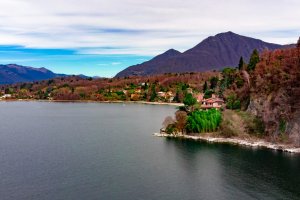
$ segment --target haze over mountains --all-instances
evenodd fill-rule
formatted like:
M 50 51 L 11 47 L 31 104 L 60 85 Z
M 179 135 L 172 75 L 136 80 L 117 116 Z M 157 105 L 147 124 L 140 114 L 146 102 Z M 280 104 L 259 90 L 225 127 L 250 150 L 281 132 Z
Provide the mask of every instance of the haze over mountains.
M 211 70 L 219 70 L 227 66 L 237 66 L 241 56 L 243 56 L 244 60 L 248 61 L 253 50 L 256 49 L 260 51 L 266 49 L 270 50 L 287 47 L 287 45 L 283 45 L 268 43 L 261 40 L 239 35 L 232 32 L 225 32 L 209 37 L 194 47 L 182 53 L 173 49 L 171 49 L 162 54 L 155 57 L 151 60 L 137 65 L 131 66 L 118 73 L 115 77 L 136 76 L 143 76 L 167 73 L 186 72 L 199 72 Z

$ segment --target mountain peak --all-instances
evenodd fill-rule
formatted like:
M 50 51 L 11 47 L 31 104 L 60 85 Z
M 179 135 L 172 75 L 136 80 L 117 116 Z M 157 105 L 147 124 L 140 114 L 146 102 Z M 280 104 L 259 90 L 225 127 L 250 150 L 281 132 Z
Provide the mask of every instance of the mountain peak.
M 242 36 L 231 31 L 227 31 L 229 32 L 225 32 L 217 34 L 211 38 L 229 38 L 242 37 Z
M 174 49 L 170 49 L 165 52 L 153 58 L 152 60 L 159 60 L 168 58 L 179 55 L 180 54 L 182 53 Z
M 167 50 L 165 53 L 177 54 L 180 53 L 180 52 L 172 48 L 172 49 Z
M 159 55 L 170 56 L 174 56 L 182 53 L 174 49 L 170 49 L 165 52 Z
M 151 60 L 141 64 L 130 67 L 118 73 L 117 77 L 131 76 L 136 75 L 140 76 L 149 75 L 168 73 L 193 72 L 200 72 L 212 70 L 220 70 L 227 66 L 236 67 L 241 56 L 243 57 L 245 61 L 248 61 L 253 50 L 263 51 L 265 49 L 273 50 L 274 49 L 285 48 L 281 45 L 268 43 L 261 40 L 237 34 L 229 30 L 228 32 L 220 33 L 214 36 L 211 36 L 205 39 L 194 47 L 182 53 L 175 50 L 171 49 L 162 54 L 155 57 Z

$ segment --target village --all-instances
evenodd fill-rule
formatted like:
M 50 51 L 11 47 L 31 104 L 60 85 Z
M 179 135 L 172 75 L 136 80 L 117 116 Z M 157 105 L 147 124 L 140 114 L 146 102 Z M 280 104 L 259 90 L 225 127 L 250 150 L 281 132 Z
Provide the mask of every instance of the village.
M 164 89 L 164 91 L 158 90 L 156 89 L 160 87 L 150 88 L 146 83 L 142 82 L 137 84 L 132 88 L 128 87 L 121 89 L 119 87 L 115 88 L 109 88 L 96 91 L 91 96 L 91 91 L 88 91 L 88 89 L 83 87 L 79 87 L 73 88 L 73 98 L 77 94 L 80 99 L 74 98 L 66 99 L 62 97 L 68 93 L 68 87 L 57 87 L 57 90 L 52 89 L 50 90 L 47 86 L 38 92 L 31 92 L 27 89 L 13 88 L 6 89 L 0 91 L 0 101 L 11 100 L 41 100 L 41 99 L 50 101 L 55 100 L 85 100 L 112 101 L 116 100 L 131 101 L 149 101 L 163 103 L 180 103 L 183 99 L 186 94 L 191 94 L 197 101 L 201 109 L 212 109 L 210 108 L 221 109 L 224 105 L 224 100 L 214 93 L 209 96 L 205 98 L 205 93 L 197 91 L 190 87 L 184 89 L 184 91 L 179 92 L 177 91 Z M 58 95 L 60 90 L 63 94 Z M 44 94 L 42 99 L 40 93 Z M 89 99 L 89 96 L 94 98 Z M 82 99 L 83 96 L 86 99 Z

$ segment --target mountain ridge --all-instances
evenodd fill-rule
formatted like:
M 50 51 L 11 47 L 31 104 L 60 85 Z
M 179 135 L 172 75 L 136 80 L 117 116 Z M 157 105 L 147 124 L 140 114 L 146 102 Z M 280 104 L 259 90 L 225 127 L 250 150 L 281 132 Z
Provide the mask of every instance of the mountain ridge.
M 3 65 L 5 64 L 0 64 L 0 84 L 10 84 L 22 82 L 30 82 L 34 81 L 45 80 L 53 78 L 66 76 L 68 75 L 62 74 L 57 74 L 43 67 L 39 68 L 37 68 L 15 64 L 9 64 Z
M 171 49 L 157 56 L 150 60 L 143 63 L 131 66 L 118 73 L 115 77 L 136 76 L 143 76 L 167 73 L 194 72 L 200 72 L 212 70 L 219 70 L 227 66 L 237 66 L 240 57 L 242 56 L 246 62 L 249 60 L 252 51 L 256 49 L 261 52 L 265 49 L 272 50 L 286 47 L 288 45 L 281 45 L 262 41 L 262 40 L 244 36 L 228 31 L 229 32 L 220 33 L 214 36 L 210 36 L 191 48 L 182 53 L 173 49 Z M 170 50 L 173 50 L 179 53 L 174 53 L 168 56 Z

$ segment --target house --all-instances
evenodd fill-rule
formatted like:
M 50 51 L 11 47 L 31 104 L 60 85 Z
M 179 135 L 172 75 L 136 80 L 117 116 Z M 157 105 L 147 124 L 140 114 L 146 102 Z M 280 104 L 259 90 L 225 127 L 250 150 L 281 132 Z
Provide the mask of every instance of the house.
M 166 98 L 166 92 L 159 91 L 161 92 L 157 92 L 157 96 L 162 98 Z
M 121 91 L 126 95 L 128 94 L 128 91 L 126 90 Z
M 214 94 L 212 97 L 207 99 L 203 99 L 202 102 L 201 108 L 204 109 L 209 109 L 214 108 L 219 109 L 223 106 L 224 102 L 224 100 L 215 96 Z
M 0 99 L 5 99 L 12 98 L 12 95 L 10 94 L 5 94 L 1 96 Z
M 173 101 L 175 96 L 172 91 L 168 91 L 167 93 L 166 91 L 166 99 L 168 102 L 172 102 Z
M 137 94 L 141 94 L 142 90 L 140 88 L 136 88 L 138 89 L 135 89 L 134 93 Z

